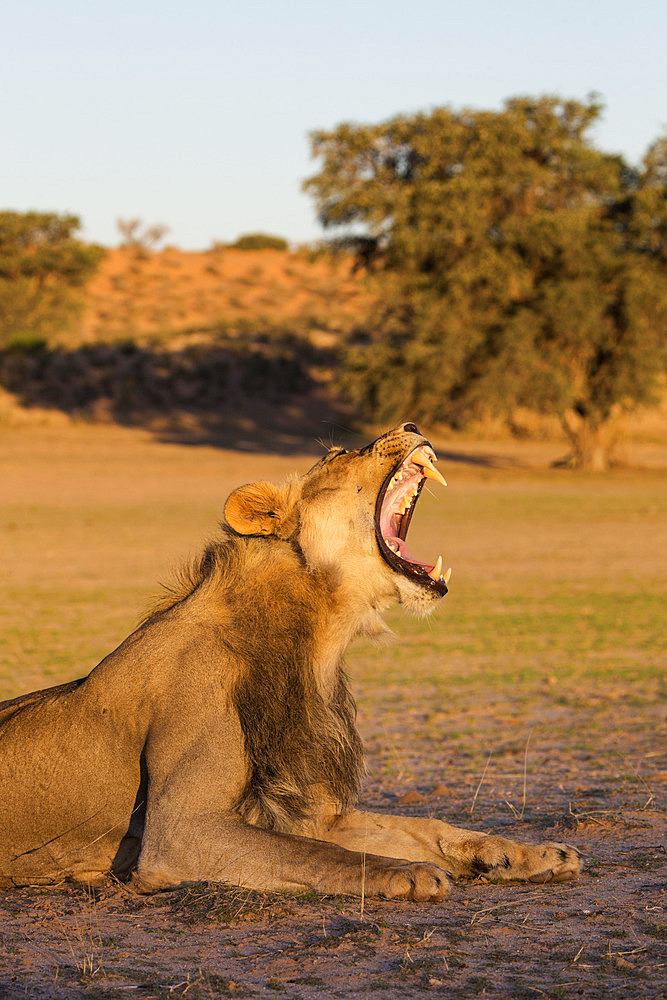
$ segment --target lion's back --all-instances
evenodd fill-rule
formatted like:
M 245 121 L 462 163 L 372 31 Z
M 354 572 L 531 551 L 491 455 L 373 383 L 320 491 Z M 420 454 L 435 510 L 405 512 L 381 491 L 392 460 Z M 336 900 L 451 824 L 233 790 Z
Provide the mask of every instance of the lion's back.
M 26 708 L 51 700 L 55 700 L 74 691 L 84 682 L 86 678 L 80 678 L 75 680 L 58 685 L 20 695 L 13 699 L 0 702 L 0 728 L 11 718 Z

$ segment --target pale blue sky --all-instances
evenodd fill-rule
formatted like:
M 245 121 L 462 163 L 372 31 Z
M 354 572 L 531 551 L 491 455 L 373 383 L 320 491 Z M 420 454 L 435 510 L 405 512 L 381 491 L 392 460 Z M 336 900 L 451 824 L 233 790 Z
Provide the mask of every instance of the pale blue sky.
M 315 0 L 191 0 L 187 4 L 163 0 L 4 0 L 0 5 L 0 208 L 70 211 L 82 216 L 85 237 L 111 246 L 119 242 L 116 219 L 140 216 L 147 224 L 164 223 L 172 229 L 167 241 L 190 249 L 207 248 L 213 240 L 233 240 L 241 233 L 263 229 L 299 242 L 321 237 L 311 200 L 300 192 L 300 182 L 314 170 L 306 133 L 345 121 L 374 121 L 439 105 L 498 108 L 507 96 L 550 93 L 581 99 L 596 90 L 607 106 L 595 136 L 597 144 L 636 163 L 667 123 L 667 5 L 661 0 L 561 0 L 557 4 L 533 0 L 417 0 L 319 3 Z

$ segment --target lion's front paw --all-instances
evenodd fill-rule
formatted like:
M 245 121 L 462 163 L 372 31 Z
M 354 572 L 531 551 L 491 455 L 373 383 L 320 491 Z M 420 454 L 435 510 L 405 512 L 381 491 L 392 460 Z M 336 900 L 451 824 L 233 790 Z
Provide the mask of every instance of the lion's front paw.
M 471 860 L 472 874 L 483 875 L 493 881 L 525 881 L 537 883 L 561 882 L 576 878 L 581 870 L 582 864 L 581 857 L 577 849 L 567 844 L 553 843 L 534 845 L 510 841 L 499 837 L 490 836 L 481 842 Z
M 367 873 L 367 882 L 366 893 L 392 899 L 406 899 L 423 902 L 437 902 L 446 897 L 450 888 L 450 877 L 445 870 L 434 864 L 426 862 L 412 863 L 395 862 L 388 865 L 382 870 Z
M 514 842 L 501 837 L 470 834 L 457 843 L 441 842 L 445 865 L 457 876 L 468 877 L 482 877 L 495 882 L 532 882 L 536 883 L 561 882 L 576 878 L 582 867 L 581 856 L 575 847 L 560 843 L 549 843 L 538 845 Z
M 582 869 L 582 859 L 578 850 L 573 846 L 562 843 L 546 843 L 532 848 L 530 860 L 531 874 L 528 875 L 528 881 L 538 883 L 568 881 L 577 877 Z

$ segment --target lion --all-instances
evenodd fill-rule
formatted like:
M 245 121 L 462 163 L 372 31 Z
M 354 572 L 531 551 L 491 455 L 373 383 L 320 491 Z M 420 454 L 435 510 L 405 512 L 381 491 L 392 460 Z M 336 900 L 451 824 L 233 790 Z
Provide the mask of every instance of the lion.
M 343 663 L 344 650 L 355 636 L 383 632 L 382 611 L 396 602 L 418 616 L 431 611 L 448 591 L 449 571 L 411 559 L 406 540 L 409 523 L 426 478 L 445 484 L 435 465 L 435 452 L 413 423 L 402 423 L 359 450 L 331 449 L 306 474 L 277 487 L 265 481 L 239 487 L 226 500 L 221 533 L 139 628 L 84 678 L 0 703 L 0 885 L 11 886 L 100 881 L 112 875 L 146 893 L 199 881 L 220 882 L 265 890 L 300 891 L 431 901 L 444 899 L 453 879 L 480 876 L 496 881 L 560 882 L 576 877 L 582 865 L 577 849 L 562 843 L 527 844 L 454 827 L 440 819 L 385 815 L 357 809 L 365 761 Z

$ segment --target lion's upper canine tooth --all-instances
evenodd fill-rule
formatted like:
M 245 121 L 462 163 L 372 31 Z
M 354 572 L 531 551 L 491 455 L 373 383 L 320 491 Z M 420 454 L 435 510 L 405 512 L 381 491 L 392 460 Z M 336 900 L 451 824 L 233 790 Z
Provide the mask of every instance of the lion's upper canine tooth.
M 438 482 L 444 486 L 448 486 L 444 478 L 434 466 L 431 458 L 425 449 L 418 449 L 411 455 L 411 461 L 415 464 L 421 466 L 425 477 L 430 478 Z
M 428 573 L 429 577 L 436 581 L 440 579 L 442 568 L 442 556 L 438 556 L 437 562 L 436 563 L 432 570 Z
M 448 584 L 451 576 L 451 571 L 452 573 L 451 566 L 446 572 L 443 577 L 445 584 Z

